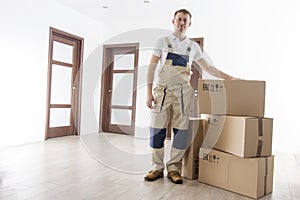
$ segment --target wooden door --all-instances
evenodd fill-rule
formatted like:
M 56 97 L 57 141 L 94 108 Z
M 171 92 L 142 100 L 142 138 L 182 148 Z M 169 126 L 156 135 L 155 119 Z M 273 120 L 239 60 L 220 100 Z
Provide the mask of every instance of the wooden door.
M 198 117 L 198 80 L 200 78 L 202 78 L 202 70 L 200 66 L 194 62 L 192 64 L 191 71 L 193 72 L 190 79 L 190 83 L 192 87 L 194 90 L 194 95 L 192 99 L 191 108 L 191 117 Z M 203 38 L 189 38 L 199 44 L 200 47 L 203 53 Z
M 83 49 L 83 38 L 76 36 L 54 28 L 50 27 L 49 42 L 48 76 L 47 99 L 47 105 L 46 128 L 45 139 L 56 137 L 71 135 L 78 135 L 79 133 L 80 120 L 81 78 L 81 74 L 80 67 L 82 63 Z
M 100 120 L 100 131 L 119 133 L 134 135 L 135 125 L 136 101 L 137 74 L 138 70 L 138 55 L 139 43 L 134 43 L 132 44 L 124 44 L 104 45 L 103 52 L 103 67 L 102 74 Z

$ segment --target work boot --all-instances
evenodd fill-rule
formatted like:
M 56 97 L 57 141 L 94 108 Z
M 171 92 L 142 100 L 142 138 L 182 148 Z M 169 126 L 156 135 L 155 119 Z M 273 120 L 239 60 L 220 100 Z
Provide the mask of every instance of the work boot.
M 159 178 L 162 178 L 163 176 L 163 171 L 155 170 L 150 170 L 152 171 L 148 172 L 144 178 L 146 181 L 154 181 Z
M 172 171 L 168 172 L 168 173 L 167 177 L 170 178 L 173 183 L 178 184 L 182 184 L 183 182 L 183 180 L 180 174 L 178 173 L 180 172 L 175 171 Z

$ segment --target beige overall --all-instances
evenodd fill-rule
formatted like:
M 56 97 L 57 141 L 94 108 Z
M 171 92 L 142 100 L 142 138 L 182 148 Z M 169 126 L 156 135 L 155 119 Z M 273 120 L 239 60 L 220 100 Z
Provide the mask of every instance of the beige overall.
M 162 170 L 165 168 L 164 163 L 164 142 L 166 135 L 166 130 L 170 117 L 171 110 L 173 111 L 172 124 L 174 135 L 170 155 L 170 160 L 166 163 L 167 171 L 176 171 L 180 172 L 181 166 L 181 160 L 187 147 L 188 132 L 187 132 L 189 121 L 191 104 L 191 100 L 193 92 L 192 88 L 189 83 L 190 75 L 189 55 L 192 43 L 191 40 L 188 46 L 185 55 L 181 55 L 173 53 L 173 49 L 168 37 L 165 39 L 168 45 L 168 54 L 163 67 L 159 74 L 159 82 L 153 91 L 154 97 L 157 103 L 152 110 L 151 114 L 150 137 L 150 145 L 153 149 L 152 157 L 153 169 L 156 170 Z

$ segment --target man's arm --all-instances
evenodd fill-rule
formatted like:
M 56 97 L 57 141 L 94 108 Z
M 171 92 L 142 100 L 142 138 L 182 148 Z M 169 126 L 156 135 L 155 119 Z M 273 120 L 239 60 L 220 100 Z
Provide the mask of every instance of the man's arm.
M 205 60 L 205 59 L 202 58 L 196 61 L 196 62 L 200 67 L 211 75 L 219 78 L 226 79 L 228 79 L 235 80 L 239 78 L 235 78 L 229 75 L 213 66 L 209 65 Z
M 154 76 L 156 68 L 160 58 L 154 55 L 152 55 L 149 66 L 148 65 L 147 80 L 147 96 L 146 103 L 147 107 L 152 108 L 153 108 L 152 102 L 154 102 L 155 101 L 153 96 L 152 91 Z

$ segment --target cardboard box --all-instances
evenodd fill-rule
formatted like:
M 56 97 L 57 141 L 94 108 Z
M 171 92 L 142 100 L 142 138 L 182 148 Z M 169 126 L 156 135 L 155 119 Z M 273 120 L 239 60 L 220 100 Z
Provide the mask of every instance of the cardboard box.
M 255 117 L 231 116 L 219 115 L 204 115 L 203 117 L 207 119 L 208 126 L 207 135 L 204 142 L 203 146 L 214 148 L 223 151 L 242 157 L 248 157 L 271 156 L 272 154 L 272 141 L 273 123 L 273 119 L 269 118 Z
M 249 158 L 243 158 L 213 149 L 208 149 L 200 148 L 199 175 L 199 181 L 204 183 L 224 189 L 256 199 L 261 197 L 272 192 L 273 184 L 273 178 L 274 156 L 265 157 Z
M 191 118 L 189 122 L 189 141 L 190 145 L 185 154 L 182 160 L 182 176 L 188 179 L 198 179 L 199 158 L 199 156 L 198 158 L 200 148 L 202 144 L 204 134 L 206 125 L 206 120 L 198 118 Z
M 220 114 L 250 116 L 264 116 L 265 94 L 265 81 L 259 81 L 237 80 L 207 80 L 199 79 L 198 84 L 198 113 L 203 114 Z

